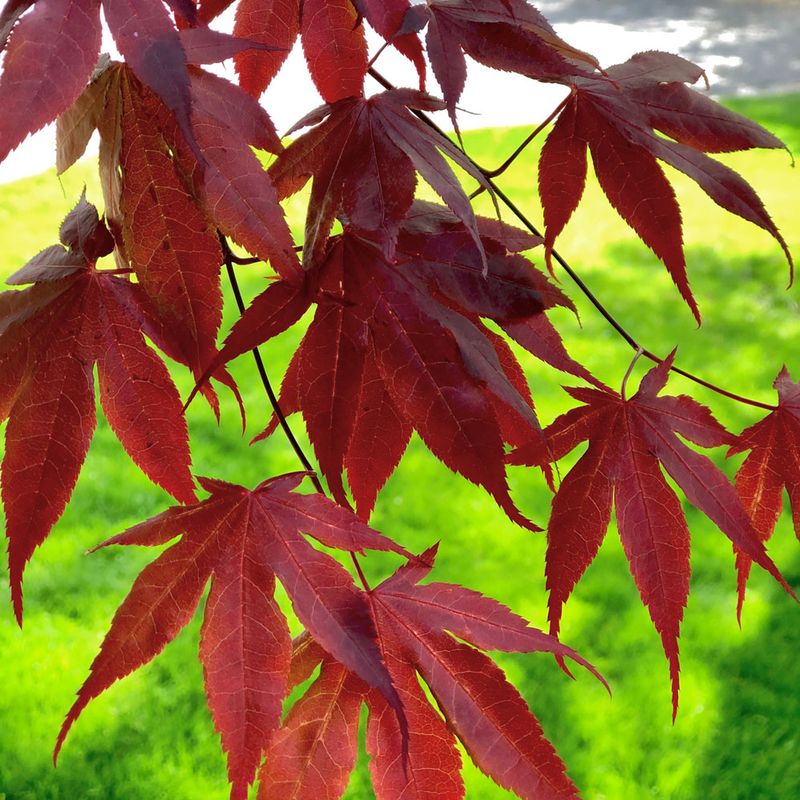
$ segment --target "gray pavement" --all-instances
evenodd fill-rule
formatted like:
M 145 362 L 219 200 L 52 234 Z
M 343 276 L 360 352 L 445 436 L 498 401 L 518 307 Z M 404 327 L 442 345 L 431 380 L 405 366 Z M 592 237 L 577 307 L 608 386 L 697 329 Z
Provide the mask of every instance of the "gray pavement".
M 616 25 L 628 31 L 650 34 L 673 31 L 681 40 L 680 55 L 712 68 L 715 79 L 712 90 L 716 95 L 761 94 L 800 90 L 800 0 L 724 0 L 702 3 L 678 0 L 541 0 L 536 5 L 552 23 L 604 22 Z

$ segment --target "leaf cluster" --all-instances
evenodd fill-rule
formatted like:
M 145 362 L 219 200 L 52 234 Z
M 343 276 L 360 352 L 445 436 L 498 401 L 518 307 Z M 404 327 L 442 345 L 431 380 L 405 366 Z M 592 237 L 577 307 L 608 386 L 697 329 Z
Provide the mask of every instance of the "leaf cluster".
M 787 245 L 752 186 L 712 154 L 784 146 L 774 135 L 695 89 L 703 70 L 672 53 L 646 52 L 604 69 L 593 56 L 569 45 L 527 0 L 237 0 L 232 33 L 212 26 L 230 0 L 8 0 L 0 15 L 0 161 L 36 130 L 56 120 L 58 171 L 74 165 L 97 132 L 104 214 L 82 197 L 60 227 L 59 239 L 16 272 L 0 297 L 0 422 L 7 423 L 1 476 L 13 609 L 22 624 L 24 566 L 53 530 L 70 499 L 96 426 L 95 379 L 101 408 L 128 456 L 178 504 L 100 544 L 161 548 L 121 604 L 57 739 L 56 756 L 83 708 L 111 685 L 155 658 L 190 620 L 207 592 L 199 651 L 208 701 L 227 759 L 232 798 L 243 800 L 257 778 L 260 798 L 340 798 L 355 761 L 361 705 L 368 709 L 366 744 L 376 796 L 382 800 L 463 799 L 459 743 L 482 771 L 523 799 L 564 800 L 579 794 L 528 705 L 485 652 L 551 653 L 565 670 L 568 658 L 602 678 L 588 661 L 558 640 L 562 608 L 597 553 L 614 512 L 631 573 L 665 648 L 676 714 L 679 694 L 679 632 L 689 591 L 689 532 L 677 489 L 727 536 L 736 551 L 740 608 L 753 562 L 793 593 L 765 551 L 787 489 L 800 533 L 800 388 L 783 369 L 776 382 L 779 404 L 737 437 L 690 396 L 663 394 L 676 354 L 660 359 L 628 397 L 629 369 L 616 393 L 571 356 L 548 312 L 576 307 L 558 283 L 556 241 L 581 201 L 590 163 L 610 204 L 664 265 L 699 323 L 699 305 L 690 288 L 677 198 L 662 163 L 688 175 L 717 205 L 770 233 L 793 266 Z M 540 631 L 500 603 L 462 586 L 428 581 L 438 547 L 415 555 L 368 523 L 414 432 L 442 464 L 483 489 L 513 522 L 533 533 L 543 529 L 516 505 L 508 486 L 508 464 L 536 467 L 553 491 L 545 561 L 550 632 Z M 217 386 L 227 387 L 245 410 L 227 365 L 309 317 L 310 322 L 282 380 L 279 400 L 262 370 L 274 417 L 256 440 L 283 430 L 307 471 L 268 477 L 252 490 L 215 477 L 193 477 L 185 405 L 200 393 L 220 420 Z M 428 113 L 447 110 L 456 131 L 469 60 L 564 88 L 538 163 L 538 190 L 545 218 L 542 236 L 504 193 L 491 174 L 432 122 Z M 301 117 L 284 142 L 259 101 L 298 39 L 323 104 Z M 581 383 L 565 389 L 577 405 L 543 427 L 519 356 L 522 352 Z M 221 340 L 223 265 L 234 284 L 236 263 L 268 264 L 269 283 Z M 368 585 L 359 559 L 369 550 L 389 551 L 402 561 L 378 586 Z M 394 88 L 373 67 L 385 46 L 406 58 L 411 87 Z M 303 242 L 293 241 L 282 203 L 310 184 Z M 747 453 L 734 482 L 695 446 Z M 301 414 L 318 466 L 313 472 L 286 419 Z M 184 403 L 164 359 L 189 370 L 196 386 Z M 292 642 L 289 621 L 274 597 L 279 582 L 304 632 Z M 101 12 L 123 60 L 101 56 Z M 494 199 L 495 217 L 476 215 L 471 198 L 484 191 Z M 221 78 L 208 66 L 233 58 L 239 84 Z M 515 214 L 525 230 L 500 220 L 501 202 Z M 285 716 L 288 692 L 313 678 Z M 558 462 L 586 445 L 563 477 Z M 435 203 L 418 198 L 421 181 L 439 198 Z M 549 276 L 525 255 L 539 248 Z M 370 55 L 367 26 L 384 44 Z M 309 476 L 316 492 L 296 491 Z M 383 90 L 367 92 L 370 74 Z M 617 331 L 630 338 L 592 296 Z

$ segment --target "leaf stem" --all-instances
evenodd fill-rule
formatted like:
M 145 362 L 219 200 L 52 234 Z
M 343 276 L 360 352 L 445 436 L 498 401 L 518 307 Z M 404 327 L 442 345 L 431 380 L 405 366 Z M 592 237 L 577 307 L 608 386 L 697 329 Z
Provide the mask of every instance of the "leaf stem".
M 259 348 L 255 347 L 251 350 L 260 379 L 272 409 L 285 436 L 303 467 L 308 473 L 313 485 L 318 493 L 325 495 L 325 490 L 313 465 L 293 433 L 279 402 L 267 373 Z M 218 232 L 227 274 L 239 312 L 243 314 L 246 308 L 235 271 L 235 264 L 244 262 L 237 261 L 226 239 L 222 233 Z M 369 592 L 371 589 L 355 552 L 349 551 L 352 560 L 360 581 L 365 591 Z M 243 263 L 254 263 L 260 259 L 254 259 L 253 262 L 246 261 Z
M 230 255 L 230 260 L 233 264 L 242 265 L 249 265 L 261 262 L 262 259 L 255 257 L 242 257 L 235 254 L 231 250 Z
M 656 363 L 662 363 L 663 359 L 642 346 L 605 307 L 572 267 L 557 251 L 553 250 L 551 255 L 570 277 L 582 293 L 622 339 L 634 350 L 641 350 L 641 355 Z M 757 408 L 772 411 L 776 406 L 731 392 L 685 370 L 673 365 L 671 371 L 699 385 L 731 400 Z M 538 237 L 542 238 L 541 232 L 485 171 L 481 169 L 486 177 L 487 182 L 495 194 L 529 232 Z M 412 112 L 423 122 L 458 148 L 476 168 L 482 169 L 467 152 L 448 136 L 425 112 L 416 109 Z M 373 67 L 368 72 L 381 86 L 388 90 L 396 88 Z
M 370 70 L 379 57 L 385 50 L 389 46 L 390 42 L 389 41 L 385 41 L 370 60 L 368 64 L 368 68 Z
M 640 346 L 637 350 L 626 371 L 621 384 L 620 392 L 620 396 L 623 401 L 627 401 L 626 393 L 627 383 L 631 376 L 636 363 L 643 354 L 642 348 Z

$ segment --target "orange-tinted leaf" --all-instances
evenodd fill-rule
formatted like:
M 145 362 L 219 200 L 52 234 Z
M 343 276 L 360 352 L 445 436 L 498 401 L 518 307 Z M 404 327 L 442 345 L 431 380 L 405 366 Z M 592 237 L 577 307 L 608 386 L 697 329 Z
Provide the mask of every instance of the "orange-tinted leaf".
M 0 325 L 0 357 L 9 376 L 8 394 L 0 395 L 0 410 L 9 418 L 2 472 L 3 501 L 6 511 L 12 593 L 17 619 L 22 615 L 21 581 L 23 569 L 36 547 L 44 541 L 66 506 L 78 477 L 95 425 L 93 366 L 97 362 L 101 402 L 113 430 L 134 462 L 153 480 L 184 503 L 194 499 L 187 431 L 178 394 L 162 362 L 147 346 L 142 335 L 143 319 L 133 284 L 121 277 L 94 270 L 94 259 L 109 252 L 114 242 L 94 209 L 83 197 L 61 227 L 61 239 L 69 248 L 54 246 L 46 251 L 50 263 L 43 263 L 42 254 L 17 274 L 18 282 L 40 280 L 27 290 L 0 294 L 5 325 Z M 66 272 L 56 260 L 71 263 Z
M 181 347 L 184 362 L 197 374 L 206 365 L 214 350 L 222 312 L 222 296 L 220 288 L 220 270 L 222 255 L 216 232 L 182 184 L 163 137 L 154 126 L 151 100 L 138 82 L 124 80 L 122 84 L 123 111 L 120 162 L 123 176 L 121 201 L 123 232 L 128 257 L 142 287 L 152 301 L 161 320 L 172 329 Z
M 362 25 L 351 0 L 303 0 L 301 16 L 301 31 L 303 48 L 311 76 L 324 101 L 330 104 L 351 96 L 360 96 L 363 92 L 364 77 L 367 70 L 367 47 Z
M 306 693 L 293 707 L 284 724 L 276 734 L 263 766 L 258 797 L 263 800 L 278 798 L 289 800 L 338 800 L 344 791 L 356 760 L 359 713 L 365 689 L 364 684 L 341 665 L 330 659 L 325 659 L 319 676 Z

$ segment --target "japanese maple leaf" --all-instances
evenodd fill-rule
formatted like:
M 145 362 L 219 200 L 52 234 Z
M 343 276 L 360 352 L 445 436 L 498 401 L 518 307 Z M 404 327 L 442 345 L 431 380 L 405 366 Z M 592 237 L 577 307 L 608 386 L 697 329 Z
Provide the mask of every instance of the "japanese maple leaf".
M 571 79 L 572 91 L 544 145 L 539 164 L 539 186 L 546 228 L 545 241 L 548 253 L 578 204 L 585 186 L 588 148 L 597 178 L 610 203 L 665 266 L 699 323 L 700 315 L 687 279 L 680 210 L 673 189 L 657 161 L 662 161 L 691 177 L 719 206 L 768 231 L 781 245 L 791 266 L 792 260 L 785 242 L 754 190 L 739 174 L 704 153 L 730 152 L 758 147 L 783 148 L 783 143 L 762 127 L 683 85 L 696 82 L 704 73 L 699 67 L 669 53 L 645 52 L 607 70 L 607 76 Z
M 22 571 L 36 548 L 43 542 L 63 512 L 77 480 L 96 425 L 93 369 L 97 365 L 100 401 L 109 424 L 131 458 L 147 476 L 183 503 L 195 500 L 187 432 L 179 396 L 165 366 L 143 339 L 148 300 L 138 286 L 117 275 L 95 269 L 96 259 L 110 253 L 115 241 L 90 204 L 83 198 L 65 220 L 59 233 L 62 243 L 45 249 L 8 280 L 15 284 L 34 283 L 29 289 L 0 293 L 0 369 L 4 379 L 0 394 L 0 422 L 8 420 L 2 469 L 2 495 L 6 516 L 12 598 L 18 622 L 22 619 Z
M 220 63 L 248 50 L 258 50 L 272 52 L 279 48 L 211 29 L 203 25 L 197 25 L 179 30 L 180 41 L 186 57 L 187 63 L 194 65 Z M 196 10 L 192 0 L 182 0 L 188 3 Z
M 404 567 L 368 594 L 383 659 L 401 698 L 410 723 L 406 755 L 399 727 L 386 700 L 305 636 L 295 641 L 291 673 L 293 683 L 304 682 L 321 663 L 319 675 L 291 710 L 269 749 L 261 774 L 259 800 L 274 798 L 336 800 L 342 795 L 355 762 L 360 708 L 365 700 L 369 713 L 366 738 L 376 799 L 455 800 L 465 797 L 457 738 L 480 769 L 502 786 L 527 799 L 577 798 L 577 789 L 566 775 L 563 764 L 524 701 L 497 666 L 479 650 L 514 652 L 548 652 L 574 659 L 602 679 L 584 659 L 495 600 L 460 586 L 442 583 L 418 584 L 431 569 L 431 551 L 418 562 Z M 417 674 L 424 679 L 440 710 L 434 709 L 420 685 Z
M 683 444 L 678 435 L 706 448 L 731 443 L 732 438 L 706 407 L 686 396 L 658 396 L 666 384 L 674 353 L 644 376 L 637 394 L 630 398 L 594 389 L 566 388 L 570 395 L 585 404 L 562 415 L 545 430 L 546 448 L 535 442 L 511 454 L 510 461 L 517 464 L 539 464 L 543 460 L 558 460 L 586 440 L 589 447 L 563 480 L 554 499 L 547 535 L 546 572 L 551 633 L 558 634 L 563 604 L 596 555 L 606 533 L 613 503 L 616 510 L 617 526 L 639 593 L 660 636 L 669 664 L 672 685 L 673 717 L 677 711 L 679 682 L 678 635 L 689 590 L 689 533 L 679 499 L 663 477 L 662 466 L 693 504 L 708 517 L 743 552 L 769 572 L 791 593 L 773 561 L 769 558 L 743 504 L 723 473 L 707 458 Z
M 466 54 L 484 65 L 500 70 L 516 72 L 539 81 L 560 82 L 577 75 L 590 76 L 599 65 L 595 58 L 571 46 L 559 37 L 544 17 L 525 0 L 428 0 L 429 20 L 426 36 L 426 46 L 434 74 L 441 88 L 454 126 L 458 128 L 455 110 L 466 83 L 467 71 Z
M 366 40 L 360 18 L 351 0 L 282 0 L 241 0 L 237 7 L 234 35 L 281 48 L 285 48 L 286 52 L 265 53 L 252 51 L 237 56 L 235 62 L 241 86 L 256 97 L 264 91 L 284 62 L 294 41 L 299 34 L 311 77 L 325 103 L 332 103 L 347 97 L 362 95 L 368 61 Z
M 505 341 L 483 325 L 481 316 L 497 321 L 536 356 L 592 381 L 587 372 L 567 355 L 556 331 L 541 312 L 555 305 L 570 305 L 569 300 L 523 257 L 514 252 L 535 245 L 538 240 L 494 220 L 478 219 L 488 273 L 467 229 L 444 207 L 420 202 L 400 230 L 396 264 L 386 261 L 378 248 L 350 232 L 331 240 L 327 259 L 318 269 L 308 272 L 306 284 L 274 283 L 255 301 L 232 330 L 211 370 L 290 327 L 316 302 L 316 314 L 287 371 L 280 396 L 284 413 L 302 412 L 321 470 L 338 502 L 347 503 L 342 476 L 344 469 L 359 512 L 367 519 L 380 489 L 399 461 L 415 428 L 433 453 L 449 467 L 485 488 L 513 520 L 530 527 L 509 498 L 503 463 L 503 442 L 517 446 L 540 434 L 529 390 L 521 369 Z
M 188 63 L 181 39 L 172 19 L 161 0 L 103 0 L 104 15 L 119 51 L 137 78 L 155 93 L 173 117 L 192 148 L 197 151 L 200 144 L 195 138 L 193 128 L 193 104 L 191 95 Z
M 63 171 L 81 155 L 94 128 L 101 132 L 101 163 L 108 178 L 103 184 L 106 202 L 119 229 L 123 252 L 122 261 L 132 267 L 166 327 L 172 331 L 182 358 L 198 376 L 213 354 L 222 313 L 220 282 L 221 251 L 216 226 L 288 275 L 299 269 L 290 233 L 269 178 L 250 149 L 250 145 L 275 152 L 281 148 L 270 119 L 260 106 L 236 86 L 196 67 L 192 68 L 190 89 L 194 105 L 195 138 L 205 147 L 206 164 L 201 169 L 185 145 L 178 151 L 179 134 L 162 104 L 125 65 L 109 65 L 91 85 L 73 109 L 61 118 L 58 130 L 59 169 Z
M 254 51 L 243 52 L 235 57 L 234 62 L 240 85 L 245 91 L 257 97 L 266 89 L 285 61 L 300 32 L 300 0 L 239 0 L 236 9 L 234 32 L 236 36 L 254 40 L 279 48 L 272 52 Z
M 312 129 L 290 144 L 271 167 L 270 172 L 281 199 L 298 192 L 313 175 L 313 181 L 305 230 L 304 263 L 310 266 L 320 257 L 335 218 L 342 213 L 352 229 L 380 243 L 387 257 L 391 257 L 399 228 L 414 199 L 417 171 L 472 233 L 476 248 L 481 248 L 472 206 L 444 157 L 449 158 L 482 186 L 490 190 L 481 172 L 451 143 L 414 116 L 412 109 L 431 111 L 444 108 L 442 102 L 420 92 L 396 88 L 368 98 L 351 98 L 314 110 L 295 127 L 314 125 Z
M 0 162 L 29 135 L 42 128 L 71 106 L 86 86 L 97 61 L 101 43 L 100 0 L 39 0 L 35 4 L 10 1 L 5 5 L 0 20 L 0 50 L 5 49 L 0 85 Z
M 349 574 L 335 559 L 313 547 L 302 534 L 308 534 L 327 547 L 359 552 L 367 549 L 391 551 L 410 556 L 402 547 L 360 522 L 356 516 L 319 494 L 304 495 L 293 492 L 308 473 L 294 473 L 269 479 L 252 490 L 217 480 L 198 478 L 210 497 L 189 507 L 174 507 L 100 544 L 159 546 L 181 536 L 144 569 L 116 613 L 88 676 L 65 720 L 54 749 L 56 758 L 69 730 L 87 704 L 115 682 L 152 660 L 192 618 L 207 583 L 211 581 L 199 646 L 208 702 L 227 757 L 232 800 L 244 800 L 270 738 L 280 723 L 281 707 L 286 694 L 292 647 L 288 625 L 273 596 L 276 577 L 286 589 L 298 619 L 327 651 L 385 697 L 398 716 L 398 725 L 406 727 L 400 699 L 381 656 L 365 595 L 356 589 Z
M 422 46 L 416 30 L 424 25 L 424 19 L 417 21 L 419 6 L 415 6 L 408 0 L 354 0 L 355 7 L 375 31 L 413 63 L 417 70 L 420 82 L 420 90 L 424 90 L 426 65 Z
M 763 419 L 742 432 L 730 448 L 728 456 L 750 450 L 736 474 L 735 485 L 739 495 L 753 522 L 754 528 L 763 542 L 770 539 L 783 508 L 782 495 L 785 486 L 791 505 L 795 530 L 800 537 L 800 384 L 793 381 L 785 366 L 773 382 L 778 394 L 778 406 Z M 739 597 L 737 612 L 740 618 L 752 560 L 746 553 L 737 549 L 736 558 Z

